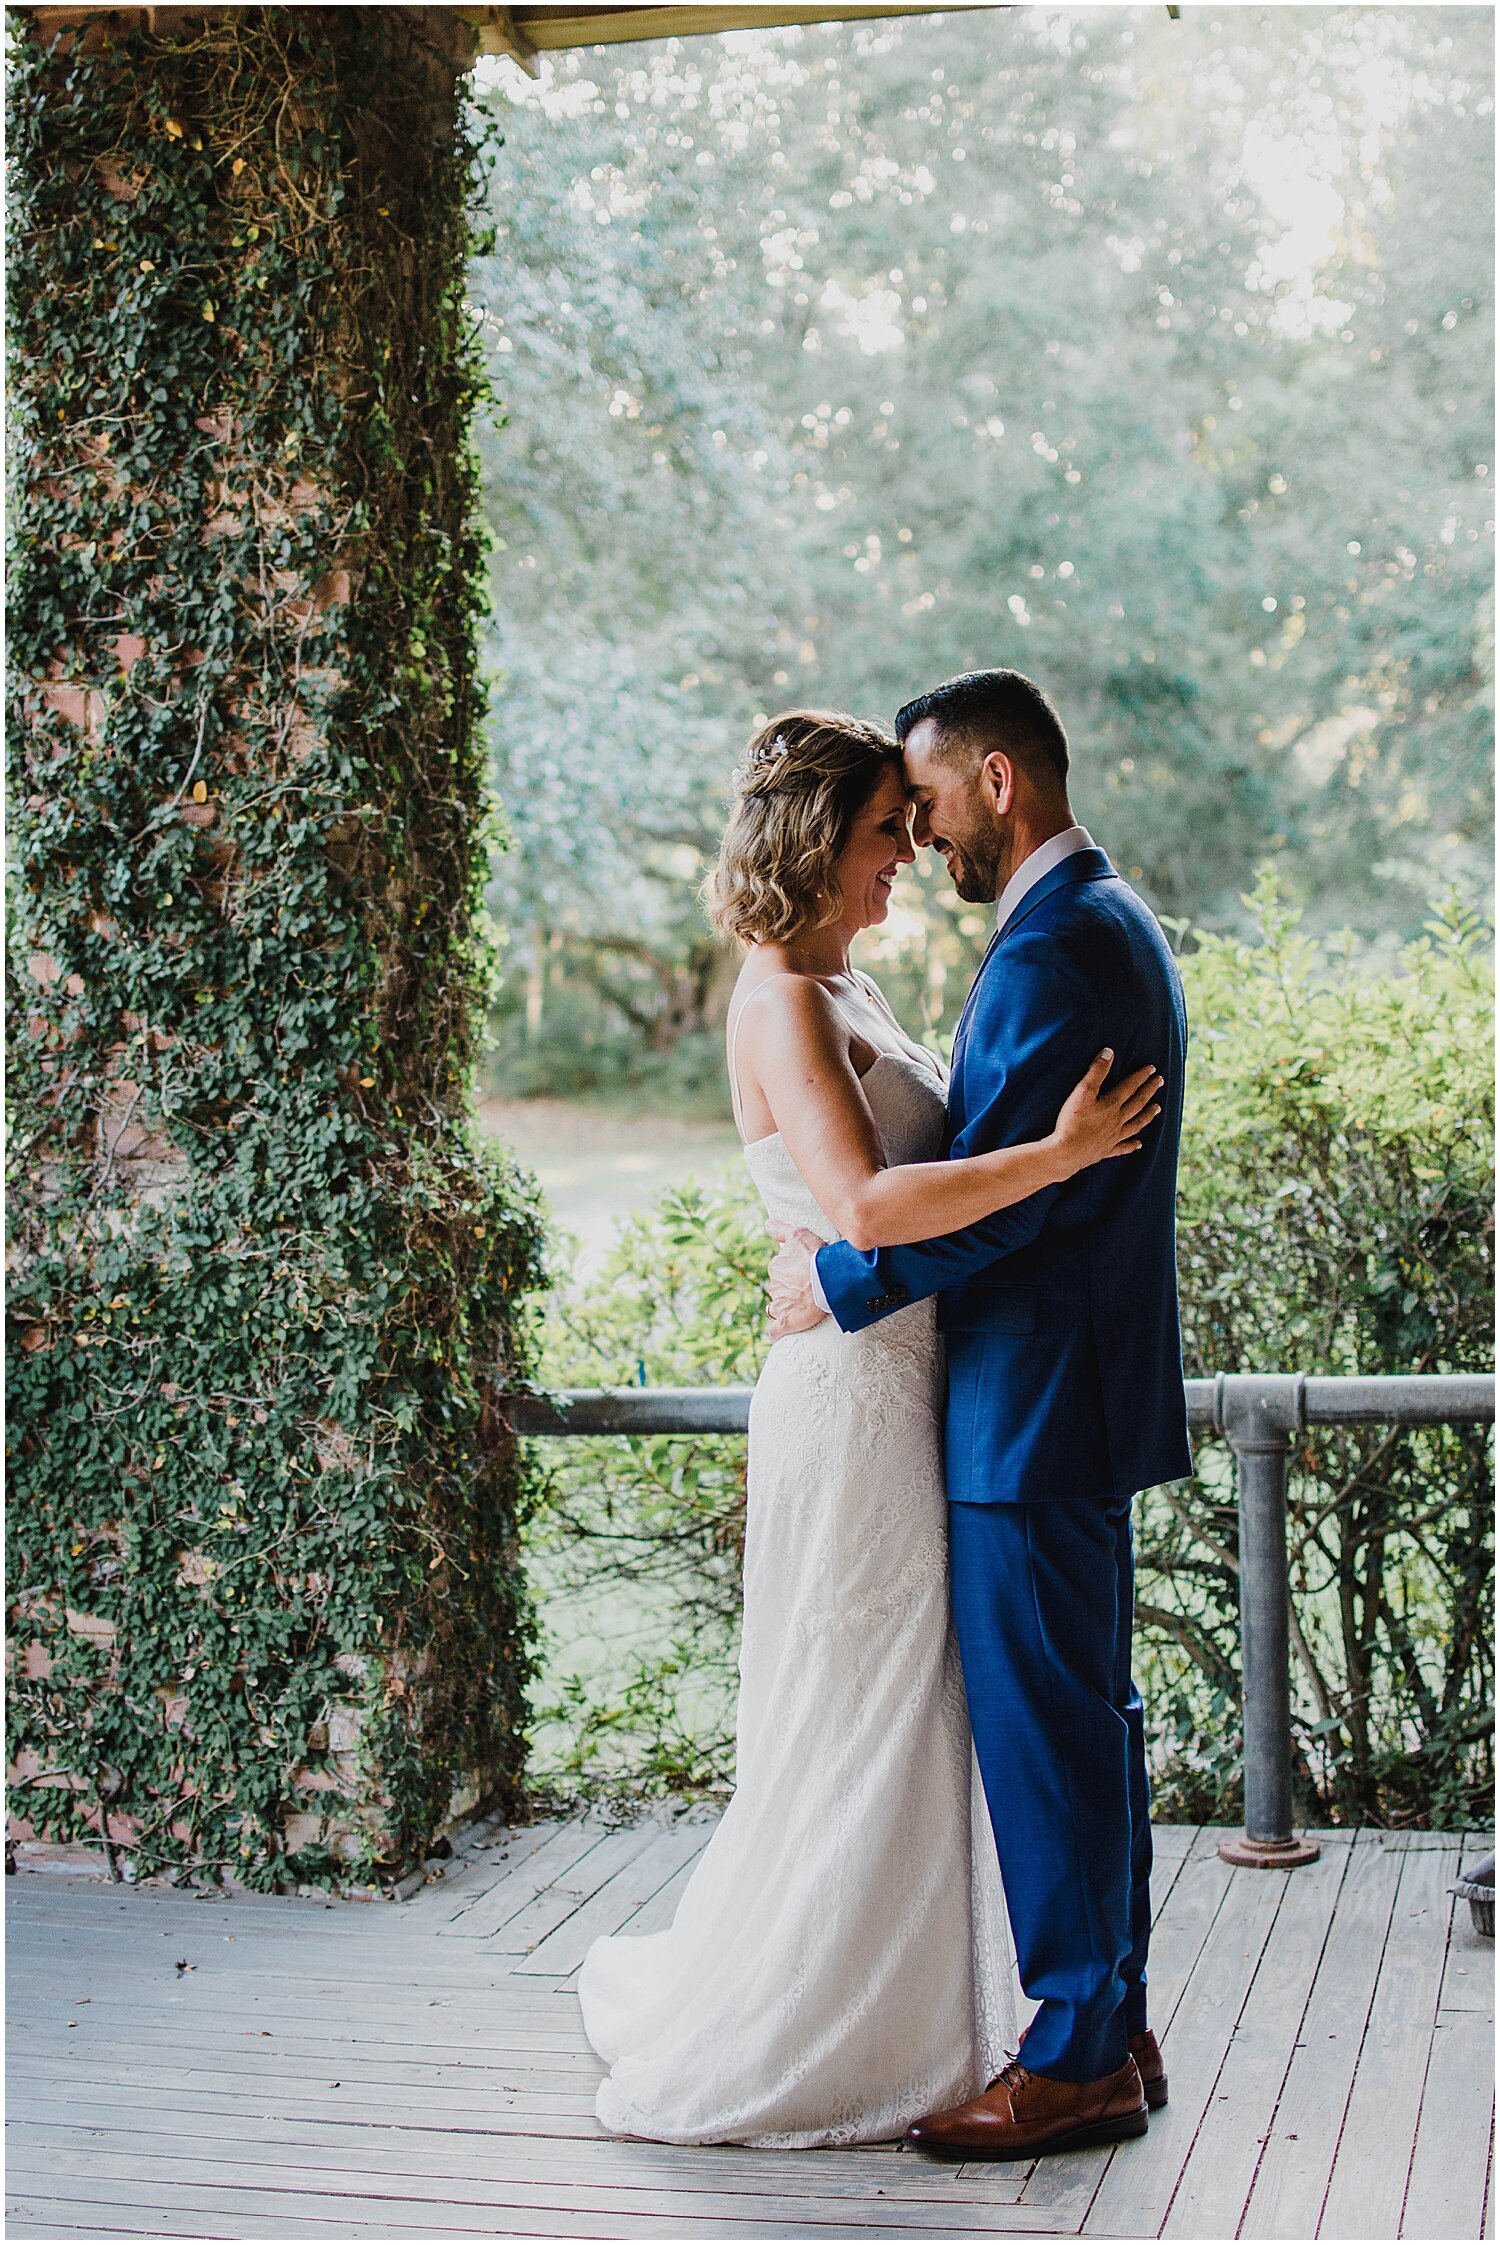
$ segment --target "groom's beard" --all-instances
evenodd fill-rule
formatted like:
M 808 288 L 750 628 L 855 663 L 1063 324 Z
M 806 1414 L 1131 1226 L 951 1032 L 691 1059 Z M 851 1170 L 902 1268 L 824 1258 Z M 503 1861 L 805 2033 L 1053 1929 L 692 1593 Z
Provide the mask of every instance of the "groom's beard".
M 963 901 L 973 903 L 994 903 L 1000 891 L 1003 850 L 1003 839 L 994 827 L 959 835 L 951 833 L 946 837 L 950 846 L 949 874 L 957 893 Z

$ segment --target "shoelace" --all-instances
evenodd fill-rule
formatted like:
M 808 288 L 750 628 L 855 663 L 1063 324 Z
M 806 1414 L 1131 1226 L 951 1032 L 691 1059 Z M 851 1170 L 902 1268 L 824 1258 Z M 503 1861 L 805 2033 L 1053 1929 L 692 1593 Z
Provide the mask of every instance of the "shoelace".
M 989 2086 L 1003 2085 L 1012 2090 L 1023 2091 L 1036 2077 L 1016 2058 L 1011 2058 Z

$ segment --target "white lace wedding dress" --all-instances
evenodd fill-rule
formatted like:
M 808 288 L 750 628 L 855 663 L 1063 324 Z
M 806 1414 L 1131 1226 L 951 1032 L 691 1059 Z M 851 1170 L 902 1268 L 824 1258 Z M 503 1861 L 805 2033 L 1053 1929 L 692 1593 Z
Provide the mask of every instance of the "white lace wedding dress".
M 890 2139 L 921 2113 L 965 2100 L 996 2074 L 1016 2040 L 1009 1939 L 994 1843 L 974 1764 L 959 1662 L 948 1616 L 940 1345 L 929 1300 L 846 1337 L 831 1320 L 773 1346 L 751 1403 L 736 1789 L 664 1933 L 598 1940 L 585 1959 L 579 1991 L 587 2037 L 608 2066 L 595 2109 L 607 2130 L 677 2143 L 733 2142 L 781 2149 Z M 903 1036 L 871 985 L 871 1008 L 844 1000 L 863 1037 L 883 1049 L 862 1081 L 890 1164 L 935 1157 L 943 1141 L 944 1095 L 933 1059 Z M 777 1135 L 747 1144 L 746 1159 L 772 1219 L 835 1236 Z

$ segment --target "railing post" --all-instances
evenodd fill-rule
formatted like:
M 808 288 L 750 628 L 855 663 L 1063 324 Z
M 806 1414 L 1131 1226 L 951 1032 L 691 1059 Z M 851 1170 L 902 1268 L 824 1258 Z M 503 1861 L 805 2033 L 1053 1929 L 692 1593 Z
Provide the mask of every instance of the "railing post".
M 1240 1837 L 1222 1842 L 1218 1851 L 1223 1860 L 1239 1866 L 1292 1868 L 1317 1858 L 1317 1845 L 1294 1836 L 1292 1815 L 1289 1650 L 1289 1592 L 1286 1539 L 1288 1465 L 1293 1438 L 1303 1424 L 1303 1377 L 1295 1375 L 1225 1376 L 1220 1383 L 1218 1415 L 1237 1460 L 1243 1697 L 1245 1830 Z

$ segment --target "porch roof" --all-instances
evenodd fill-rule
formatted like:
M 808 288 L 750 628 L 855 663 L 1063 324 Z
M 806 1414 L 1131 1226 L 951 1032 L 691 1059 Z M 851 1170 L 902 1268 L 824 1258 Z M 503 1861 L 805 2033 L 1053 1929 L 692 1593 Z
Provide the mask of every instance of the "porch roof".
M 666 5 L 662 6 L 458 6 L 456 13 L 477 27 L 480 53 L 507 54 L 534 73 L 538 54 L 600 44 L 715 34 L 740 29 L 857 20 L 941 12 L 933 7 L 897 4 L 725 6 Z

